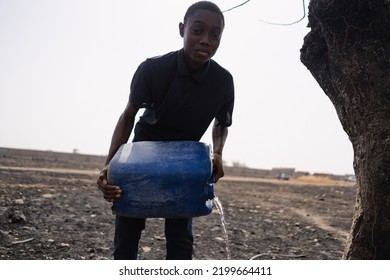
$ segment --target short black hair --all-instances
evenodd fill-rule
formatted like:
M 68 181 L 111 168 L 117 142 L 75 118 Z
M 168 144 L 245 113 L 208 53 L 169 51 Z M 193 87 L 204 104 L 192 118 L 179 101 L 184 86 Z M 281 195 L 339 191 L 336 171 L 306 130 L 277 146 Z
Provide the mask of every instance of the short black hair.
M 208 10 L 208 11 L 216 13 L 221 17 L 223 26 L 224 28 L 225 22 L 224 16 L 223 14 L 219 7 L 214 3 L 209 1 L 200 1 L 191 5 L 187 10 L 184 17 L 184 23 L 186 23 L 186 22 L 190 16 L 194 15 L 195 12 L 199 10 Z

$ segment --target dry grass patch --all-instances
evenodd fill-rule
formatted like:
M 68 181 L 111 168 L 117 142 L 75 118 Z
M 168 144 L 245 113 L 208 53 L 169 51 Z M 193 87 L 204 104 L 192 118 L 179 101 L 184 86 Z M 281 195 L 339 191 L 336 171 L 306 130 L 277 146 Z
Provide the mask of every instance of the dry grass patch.
M 301 176 L 296 179 L 295 180 L 300 183 L 309 184 L 327 185 L 331 185 L 333 186 L 338 185 L 347 186 L 351 186 L 355 184 L 348 182 L 338 180 L 334 180 L 330 178 L 327 176 L 318 176 L 310 175 L 308 176 Z

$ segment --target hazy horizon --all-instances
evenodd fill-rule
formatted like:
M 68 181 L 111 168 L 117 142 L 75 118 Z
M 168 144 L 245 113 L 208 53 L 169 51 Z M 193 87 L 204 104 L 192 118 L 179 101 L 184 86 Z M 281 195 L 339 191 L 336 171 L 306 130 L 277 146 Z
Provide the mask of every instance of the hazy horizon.
M 179 35 L 178 24 L 182 20 L 187 7 L 195 1 L 181 0 L 156 1 L 94 0 L 79 1 L 75 0 L 26 0 L 14 1 L 0 0 L 0 35 L 3 39 L 0 45 L 0 100 L 2 107 L 0 114 L 0 146 L 16 148 L 71 152 L 75 149 L 84 154 L 105 155 L 108 151 L 114 126 L 127 103 L 132 76 L 139 64 L 147 58 L 177 50 L 182 47 L 182 39 Z M 353 149 L 347 135 L 343 130 L 333 105 L 300 60 L 300 51 L 304 37 L 309 31 L 307 17 L 296 25 L 284 26 L 267 24 L 263 21 L 286 23 L 295 21 L 303 16 L 302 0 L 287 1 L 277 0 L 273 1 L 251 1 L 239 8 L 225 13 L 226 25 L 219 50 L 213 59 L 230 71 L 234 78 L 236 98 L 233 121 L 224 150 L 224 161 L 229 162 L 240 162 L 252 168 L 267 169 L 275 167 L 289 167 L 310 172 L 341 174 L 353 174 Z M 223 11 L 245 1 L 221 0 L 216 2 Z M 201 141 L 211 143 L 210 128 Z

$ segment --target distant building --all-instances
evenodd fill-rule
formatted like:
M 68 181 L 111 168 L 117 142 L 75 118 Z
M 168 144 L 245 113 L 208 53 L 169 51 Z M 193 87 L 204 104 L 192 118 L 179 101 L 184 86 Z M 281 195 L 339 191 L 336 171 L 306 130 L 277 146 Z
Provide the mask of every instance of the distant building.
M 279 175 L 280 174 L 285 174 L 291 177 L 293 176 L 295 172 L 295 168 L 273 168 L 271 171 L 271 175 L 273 175 L 275 177 Z

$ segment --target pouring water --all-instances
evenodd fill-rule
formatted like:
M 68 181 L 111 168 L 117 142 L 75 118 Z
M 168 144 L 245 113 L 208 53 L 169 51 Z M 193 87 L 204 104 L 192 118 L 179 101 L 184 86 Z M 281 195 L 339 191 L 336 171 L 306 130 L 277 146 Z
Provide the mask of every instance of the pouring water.
M 228 233 L 227 231 L 225 217 L 221 201 L 219 199 L 216 195 L 213 199 L 213 204 L 216 208 L 220 216 L 222 228 L 222 231 L 225 242 L 225 246 L 227 255 L 227 259 L 230 260 L 230 251 L 229 244 Z

